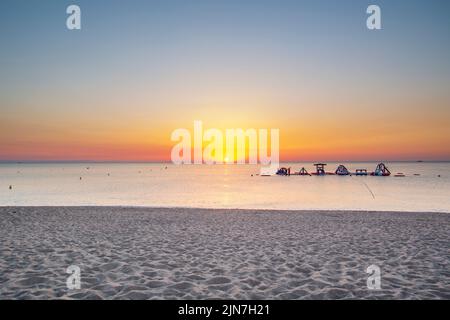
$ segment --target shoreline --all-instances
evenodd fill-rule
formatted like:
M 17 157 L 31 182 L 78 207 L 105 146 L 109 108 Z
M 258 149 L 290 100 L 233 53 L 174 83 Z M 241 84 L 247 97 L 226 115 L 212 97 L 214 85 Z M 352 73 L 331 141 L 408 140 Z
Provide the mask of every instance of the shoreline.
M 65 208 L 92 209 L 138 209 L 161 210 L 177 210 L 200 211 L 228 211 L 246 213 L 244 212 L 253 213 L 256 211 L 267 213 L 318 213 L 316 214 L 325 213 L 360 213 L 383 214 L 450 214 L 450 211 L 415 211 L 393 210 L 366 210 L 344 209 L 291 209 L 253 208 L 239 208 L 201 207 L 171 206 L 123 205 L 66 205 L 62 206 L 58 205 L 53 206 L 43 205 L 29 205 L 31 206 L 21 205 L 14 206 L 8 205 L 0 205 L 0 209 L 23 208 L 31 209 L 36 208 L 44 209 Z
M 450 261 L 448 254 L 450 247 L 450 215 L 439 213 L 422 213 L 366 211 L 311 211 L 209 209 L 126 207 L 0 207 L 0 299 L 258 299 L 450 299 Z M 381 270 L 381 290 L 368 290 L 366 268 L 377 264 Z M 66 268 L 75 264 L 81 268 L 81 289 L 68 290 Z

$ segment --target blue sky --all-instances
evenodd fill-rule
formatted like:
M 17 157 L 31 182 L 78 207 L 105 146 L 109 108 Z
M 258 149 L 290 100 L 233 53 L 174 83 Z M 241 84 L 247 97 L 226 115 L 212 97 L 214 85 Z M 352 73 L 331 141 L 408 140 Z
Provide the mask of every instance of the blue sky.
M 317 111 L 328 120 L 317 125 L 340 129 L 341 113 L 365 119 L 379 111 L 380 121 L 389 121 L 393 117 L 406 117 L 407 122 L 397 130 L 413 131 L 425 109 L 428 115 L 427 124 L 440 129 L 431 138 L 442 136 L 445 117 L 449 118 L 450 50 L 450 1 L 392 0 L 388 1 L 336 0 L 313 1 L 263 0 L 106 1 L 102 0 L 76 1 L 43 1 L 1 0 L 0 5 L 0 106 L 4 122 L 33 129 L 28 135 L 57 123 L 64 123 L 91 132 L 92 127 L 83 128 L 87 116 L 103 120 L 106 126 L 96 125 L 105 135 L 124 119 L 136 127 L 144 126 L 138 119 L 146 119 L 150 126 L 159 126 L 164 121 L 170 127 L 199 118 L 208 120 L 214 125 L 232 125 L 233 118 L 239 124 L 255 121 L 252 125 L 267 124 L 270 119 L 277 126 L 284 126 L 282 114 L 314 116 Z M 366 9 L 369 4 L 378 4 L 382 11 L 382 31 L 369 31 L 366 27 Z M 71 4 L 80 5 L 82 12 L 82 31 L 66 30 L 66 7 Z M 13 129 L 5 138 L 23 145 L 32 140 L 29 135 L 19 139 Z M 391 113 L 391 118 L 384 119 L 382 114 Z M 29 116 L 37 121 L 24 121 Z M 286 131 L 292 130 L 293 125 L 288 125 Z M 380 126 L 380 130 L 394 130 Z

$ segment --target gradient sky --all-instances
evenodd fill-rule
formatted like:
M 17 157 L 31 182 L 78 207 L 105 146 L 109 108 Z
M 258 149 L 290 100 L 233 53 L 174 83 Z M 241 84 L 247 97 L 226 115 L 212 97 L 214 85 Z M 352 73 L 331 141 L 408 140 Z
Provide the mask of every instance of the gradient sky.
M 205 128 L 280 128 L 281 160 L 450 160 L 450 1 L 417 0 L 328 0 L 324 1 L 252 0 L 217 0 L 105 1 L 101 0 L 43 1 L 1 0 L 0 8 L 0 160 L 99 160 L 148 161 L 169 160 L 171 147 L 170 134 L 176 128 L 192 128 L 194 120 L 203 120 Z M 77 3 L 82 9 L 82 31 L 66 30 L 66 6 Z M 366 9 L 369 4 L 378 4 L 382 10 L 382 31 L 369 31 L 366 27 Z

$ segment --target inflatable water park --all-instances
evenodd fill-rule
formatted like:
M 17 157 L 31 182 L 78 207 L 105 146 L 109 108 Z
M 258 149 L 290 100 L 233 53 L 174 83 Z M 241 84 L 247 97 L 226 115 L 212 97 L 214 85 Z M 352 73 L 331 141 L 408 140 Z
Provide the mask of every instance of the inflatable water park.
M 337 167 L 335 171 L 326 171 L 327 163 L 314 163 L 315 171 L 310 173 L 303 167 L 297 172 L 291 172 L 291 168 L 281 167 L 276 171 L 276 175 L 281 176 L 289 176 L 293 175 L 302 176 L 325 176 L 329 175 L 346 176 L 368 176 L 387 177 L 392 175 L 390 171 L 384 163 L 379 163 L 373 171 L 369 173 L 366 168 L 360 168 L 355 170 L 355 172 L 351 172 L 342 164 Z M 393 176 L 396 177 L 405 177 L 404 173 L 398 173 Z

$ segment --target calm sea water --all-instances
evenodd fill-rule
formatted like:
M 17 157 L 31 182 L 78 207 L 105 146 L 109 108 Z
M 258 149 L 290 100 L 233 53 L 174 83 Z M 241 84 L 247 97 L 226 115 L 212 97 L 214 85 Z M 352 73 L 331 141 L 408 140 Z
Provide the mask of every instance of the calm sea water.
M 450 163 L 415 163 L 396 162 L 387 164 L 392 173 L 402 172 L 408 176 L 403 178 L 387 177 L 296 176 L 286 177 L 273 176 L 269 177 L 257 176 L 260 167 L 248 165 L 197 166 L 193 165 L 177 166 L 170 164 L 115 164 L 111 163 L 85 164 L 81 163 L 45 164 L 0 164 L 0 206 L 62 206 L 95 205 L 144 206 L 222 208 L 291 209 L 330 209 L 416 211 L 450 212 Z M 360 168 L 367 168 L 369 172 L 374 170 L 376 163 L 344 163 L 350 171 Z M 312 163 L 291 163 L 284 166 L 290 166 L 297 171 L 304 166 L 311 172 L 313 168 Z M 334 171 L 339 163 L 328 163 L 328 171 Z

